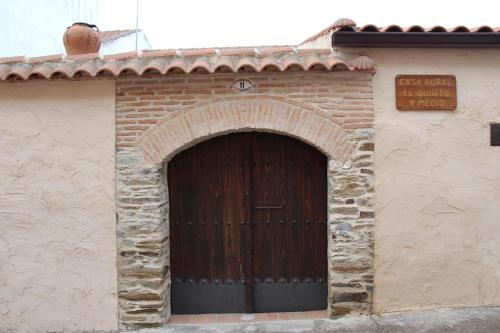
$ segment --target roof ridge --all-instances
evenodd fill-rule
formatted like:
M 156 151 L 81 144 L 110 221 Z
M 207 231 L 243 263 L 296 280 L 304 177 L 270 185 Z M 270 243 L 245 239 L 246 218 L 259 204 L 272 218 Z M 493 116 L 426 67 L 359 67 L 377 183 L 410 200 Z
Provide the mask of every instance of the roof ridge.
M 101 37 L 101 42 L 105 42 L 115 40 L 119 38 L 127 36 L 132 34 L 136 32 L 136 29 L 121 29 L 119 30 L 107 30 L 99 31 L 99 33 Z M 137 31 L 142 31 L 141 29 L 137 29 Z

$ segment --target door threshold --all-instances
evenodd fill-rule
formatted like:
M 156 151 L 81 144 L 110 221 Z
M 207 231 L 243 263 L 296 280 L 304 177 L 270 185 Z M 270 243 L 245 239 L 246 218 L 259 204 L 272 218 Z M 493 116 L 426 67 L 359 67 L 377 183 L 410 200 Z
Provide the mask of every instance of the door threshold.
M 267 321 L 307 320 L 316 319 L 328 319 L 328 314 L 327 310 L 318 310 L 316 311 L 292 312 L 255 313 L 248 314 L 244 313 L 235 313 L 213 314 L 202 314 L 172 315 L 167 324 L 170 325 L 188 325 L 224 323 L 251 323 Z

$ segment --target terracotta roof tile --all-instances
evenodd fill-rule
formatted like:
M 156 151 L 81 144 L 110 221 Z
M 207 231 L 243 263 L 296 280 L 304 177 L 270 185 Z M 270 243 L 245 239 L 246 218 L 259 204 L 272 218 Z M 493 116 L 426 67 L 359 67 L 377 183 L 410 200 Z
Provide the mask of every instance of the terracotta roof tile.
M 101 42 L 106 42 L 118 39 L 119 38 L 135 33 L 135 29 L 128 29 L 126 30 L 120 30 L 100 31 L 99 33 L 101 38 Z
M 203 73 L 247 71 L 260 72 L 266 70 L 286 71 L 293 68 L 305 71 L 320 68 L 327 70 L 351 70 L 374 71 L 374 65 L 370 68 L 372 61 L 362 65 L 352 59 L 345 60 L 334 56 L 330 50 L 324 49 L 299 50 L 292 46 L 271 46 L 273 47 L 192 49 L 184 50 L 160 50 L 124 53 L 100 57 L 99 54 L 92 54 L 62 57 L 58 55 L 28 59 L 21 57 L 0 58 L 0 80 L 43 78 L 73 78 L 83 76 L 93 77 L 100 76 L 142 75 L 146 73 L 168 74 L 172 72 L 191 73 Z
M 256 63 L 252 58 L 248 57 L 244 57 L 239 60 L 235 67 L 236 71 L 239 71 L 245 68 L 249 68 L 254 71 L 257 72 L 259 71 Z
M 190 67 L 189 72 L 193 72 L 196 71 L 201 72 L 209 72 L 211 67 L 210 63 L 206 60 L 208 59 L 200 58 L 199 58 L 194 61 L 194 62 Z
M 1 64 L 0 65 L 0 80 L 5 80 L 11 71 L 11 67 L 7 65 Z
M 74 73 L 74 75 L 82 75 L 91 76 L 91 77 L 95 76 L 99 68 L 97 66 L 94 62 L 86 62 L 77 67 L 77 68 Z
M 498 28 L 496 29 L 491 28 L 493 27 L 486 26 L 482 25 L 484 26 L 475 27 L 470 30 L 473 32 L 499 32 Z
M 370 58 L 366 56 L 359 56 L 349 61 L 348 65 L 352 68 L 356 70 L 365 71 L 372 71 L 375 69 L 375 65 L 374 61 Z
M 347 64 L 343 61 L 340 59 L 331 57 L 327 62 L 328 68 L 331 70 L 349 70 L 349 68 Z M 375 68 L 371 69 L 369 70 L 371 71 L 375 70 L 373 69 Z
M 222 56 L 252 56 L 256 55 L 256 48 L 250 47 L 242 47 L 240 48 L 227 48 L 221 49 L 219 54 Z
M 142 52 L 142 56 L 145 57 L 149 58 L 154 57 L 167 57 L 176 56 L 178 50 L 174 49 L 167 49 L 165 50 L 143 50 Z
M 161 73 L 168 73 L 176 69 L 186 73 L 188 72 L 188 66 L 186 62 L 180 59 L 174 59 L 173 61 L 167 64 L 164 72 Z
M 69 78 L 72 77 L 76 69 L 73 64 L 65 63 L 57 63 L 54 67 L 54 71 L 51 76 L 61 76 Z
M 30 77 L 34 76 L 34 77 L 38 76 L 42 77 L 46 79 L 50 78 L 50 77 L 54 70 L 53 66 L 49 63 L 44 63 L 36 67 L 31 71 L 30 76 Z
M 22 78 L 23 80 L 27 80 L 32 72 L 34 67 L 26 63 L 20 63 L 22 64 L 17 64 L 13 66 L 11 72 L 6 76 L 9 77 L 17 77 L 15 76 Z
M 284 70 L 286 70 L 292 67 L 299 67 L 305 70 L 307 69 L 304 63 L 300 61 L 298 57 L 296 56 L 290 56 L 286 58 L 285 58 L 282 64 L 283 71 Z
M 314 55 L 309 55 L 311 56 L 306 57 L 304 64 L 306 69 L 308 70 L 312 68 L 313 66 L 318 65 L 322 66 L 326 69 L 325 65 L 322 63 L 319 57 Z
M 134 51 L 129 51 L 131 52 L 127 52 L 115 54 L 111 54 L 103 56 L 102 59 L 105 61 L 115 60 L 126 59 L 132 58 L 140 56 L 140 54 Z
M 404 32 L 425 32 L 425 28 L 421 27 L 423 26 L 415 25 L 414 25 L 404 28 Z
M 331 50 L 329 49 L 298 49 L 297 52 L 300 55 L 307 55 L 311 54 L 315 55 L 322 54 L 326 55 L 331 53 Z
M 379 32 L 379 28 L 376 26 L 372 24 L 368 24 L 358 29 L 361 31 L 370 32 Z
M 213 48 L 202 48 L 200 49 L 188 49 L 180 50 L 181 55 L 184 57 L 189 57 L 206 56 L 211 55 L 216 53 L 215 49 Z
M 227 71 L 233 71 L 233 65 L 231 61 L 226 57 L 225 57 L 218 59 L 214 65 L 213 66 L 213 70 L 214 72 L 218 71 L 222 71 L 224 69 Z
M 283 70 L 282 69 L 280 64 L 276 62 L 276 60 L 272 57 L 266 57 L 261 60 L 260 63 L 259 71 L 262 71 L 267 68 L 273 68 L 279 71 Z
M 261 47 L 257 49 L 258 53 L 258 55 L 262 57 L 278 53 L 281 53 L 296 52 L 296 48 L 292 46 L 269 46 L 267 47 Z
M 448 32 L 448 30 L 442 26 L 438 25 L 431 27 L 426 29 L 426 32 Z M 454 31 L 449 31 L 452 32 Z
M 346 19 L 340 19 L 333 24 L 320 31 L 320 32 L 308 38 L 303 42 L 300 45 L 313 41 L 329 33 L 339 31 L 368 32 L 385 32 L 387 33 L 396 32 L 415 33 L 413 32 L 448 33 L 478 33 L 491 32 L 500 33 L 500 28 L 493 28 L 489 26 L 482 26 L 474 28 L 469 28 L 462 25 L 447 29 L 445 27 L 438 25 L 427 28 L 424 28 L 418 25 L 414 25 L 407 27 L 403 27 L 394 24 L 384 27 L 379 27 L 373 24 L 369 24 L 359 27 L 357 27 L 353 20 Z
M 27 60 L 30 63 L 37 63 L 53 61 L 57 61 L 62 59 L 64 55 L 62 54 L 56 54 L 52 55 L 42 56 L 36 57 L 32 57 Z
M 104 74 L 108 73 L 114 76 L 115 76 L 119 75 L 121 68 L 120 63 L 115 61 L 111 62 L 108 62 L 101 66 L 99 68 L 96 73 L 97 75 L 100 74 Z
M 310 37 L 300 44 L 302 44 L 315 40 L 325 35 L 334 30 L 335 30 L 348 27 L 355 27 L 356 23 L 352 20 L 347 18 L 341 18 L 337 20 L 334 23 L 320 31 L 320 32 Z
M 8 57 L 0 58 L 0 63 L 12 63 L 21 62 L 25 60 L 25 57 L 23 56 L 14 56 L 12 57 Z
M 66 56 L 66 60 L 84 60 L 95 59 L 100 57 L 99 53 L 88 53 L 90 54 L 86 54 L 68 55 Z

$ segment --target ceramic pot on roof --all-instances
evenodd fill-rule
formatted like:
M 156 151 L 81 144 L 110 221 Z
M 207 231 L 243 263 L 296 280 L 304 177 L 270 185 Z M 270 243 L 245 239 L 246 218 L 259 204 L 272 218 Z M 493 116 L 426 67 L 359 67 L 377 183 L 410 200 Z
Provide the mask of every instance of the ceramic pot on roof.
M 97 26 L 81 22 L 78 22 L 67 28 L 63 36 L 63 41 L 66 51 L 68 55 L 84 54 L 93 53 L 97 53 L 101 45 L 99 30 Z

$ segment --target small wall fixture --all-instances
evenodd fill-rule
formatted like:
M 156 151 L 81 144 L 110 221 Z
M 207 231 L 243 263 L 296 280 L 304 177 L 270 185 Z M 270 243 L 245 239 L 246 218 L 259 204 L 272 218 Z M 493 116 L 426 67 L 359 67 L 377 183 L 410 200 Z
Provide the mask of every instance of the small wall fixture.
M 490 126 L 490 145 L 493 146 L 500 146 L 500 123 L 491 123 Z

